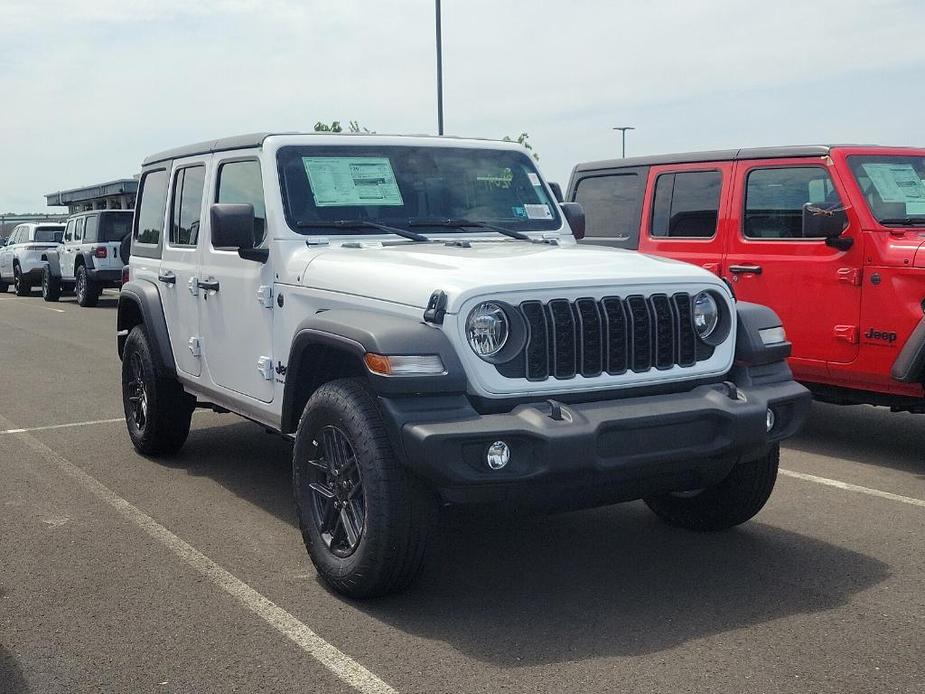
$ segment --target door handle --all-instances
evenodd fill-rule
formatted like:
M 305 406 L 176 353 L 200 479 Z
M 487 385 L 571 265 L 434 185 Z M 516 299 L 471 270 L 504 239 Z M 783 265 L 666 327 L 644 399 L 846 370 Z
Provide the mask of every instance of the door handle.
M 219 291 L 220 284 L 217 280 L 211 279 L 213 280 L 197 280 L 197 286 L 202 289 L 213 291 Z
M 158 280 L 163 283 L 168 284 L 176 284 L 176 275 L 172 272 L 169 271 L 158 275 Z
M 736 274 L 749 273 L 758 275 L 762 274 L 762 267 L 759 265 L 729 265 L 729 272 Z

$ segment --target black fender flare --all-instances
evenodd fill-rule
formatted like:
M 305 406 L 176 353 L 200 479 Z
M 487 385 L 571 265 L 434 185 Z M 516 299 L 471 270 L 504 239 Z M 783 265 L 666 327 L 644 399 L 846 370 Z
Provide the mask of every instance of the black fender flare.
M 88 251 L 80 251 L 75 260 L 75 277 L 76 275 L 76 270 L 78 263 L 78 259 L 82 259 L 84 265 L 88 271 L 95 269 L 95 266 L 92 253 Z
M 894 362 L 891 369 L 891 377 L 899 382 L 908 383 L 920 382 L 925 374 L 925 317 L 915 327 Z
M 158 289 L 153 283 L 141 280 L 123 284 L 119 296 L 117 316 L 117 351 L 121 360 L 128 333 L 138 322 L 136 318 L 139 314 L 145 327 L 157 368 L 163 376 L 176 377 L 176 368 L 165 317 Z
M 61 277 L 60 260 L 57 250 L 49 250 L 43 253 L 43 258 L 48 265 L 49 271 L 52 276 Z
M 466 393 L 467 379 L 458 355 L 442 329 L 415 318 L 391 315 L 359 309 L 332 309 L 308 317 L 299 324 L 294 332 L 287 364 L 283 365 L 285 380 L 282 410 L 282 431 L 295 431 L 301 412 L 294 412 L 298 384 L 302 380 L 310 377 L 304 356 L 316 347 L 332 347 L 353 355 L 363 367 L 370 387 L 378 396 L 397 397 L 420 394 Z M 439 355 L 446 371 L 441 375 L 415 376 L 384 376 L 372 373 L 365 369 L 364 356 L 369 352 L 385 355 Z
M 765 345 L 761 339 L 758 331 L 768 328 L 782 327 L 782 321 L 772 309 L 763 305 L 740 301 L 735 304 L 737 316 L 737 326 L 735 352 L 735 361 L 754 366 L 769 364 L 786 360 L 791 354 L 792 346 L 789 341 Z

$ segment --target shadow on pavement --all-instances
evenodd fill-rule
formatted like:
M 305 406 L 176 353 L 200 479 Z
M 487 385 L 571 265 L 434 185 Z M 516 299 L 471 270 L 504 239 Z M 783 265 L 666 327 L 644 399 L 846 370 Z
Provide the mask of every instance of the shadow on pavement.
M 925 461 L 922 457 L 921 452 L 925 436 L 925 414 L 893 413 L 887 408 L 862 405 L 852 406 L 840 406 L 814 402 L 809 417 L 798 435 L 787 441 L 785 447 L 805 452 L 916 473 L 925 479 Z
M 10 651 L 0 644 L 0 692 L 7 694 L 26 694 L 29 690 L 21 668 L 16 660 Z
M 353 603 L 354 607 L 404 632 L 446 642 L 473 658 L 502 665 L 527 665 L 619 655 L 637 655 L 667 650 L 689 641 L 800 614 L 826 611 L 846 604 L 853 595 L 887 579 L 890 567 L 873 558 L 806 536 L 754 521 L 732 531 L 716 534 L 697 534 L 670 528 L 657 520 L 640 502 L 559 515 L 512 518 L 500 514 L 458 510 L 445 514 L 443 538 L 418 583 L 403 594 L 373 601 Z M 258 426 L 245 423 L 194 431 L 178 462 L 188 455 L 189 473 L 209 476 L 234 493 L 295 525 L 289 475 L 291 448 L 287 441 L 260 433 Z

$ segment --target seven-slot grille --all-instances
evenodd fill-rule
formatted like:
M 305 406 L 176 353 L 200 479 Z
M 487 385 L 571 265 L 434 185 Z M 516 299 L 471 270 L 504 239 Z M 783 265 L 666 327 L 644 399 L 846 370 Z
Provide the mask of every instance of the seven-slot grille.
M 576 300 L 552 299 L 547 302 L 527 301 L 520 304 L 520 309 L 528 327 L 529 335 L 523 354 L 499 370 L 508 377 L 524 377 L 533 381 L 571 378 L 579 374 L 585 377 L 594 377 L 604 373 L 618 375 L 627 371 L 644 372 L 654 368 L 662 370 L 678 366 L 687 367 L 712 354 L 712 349 L 701 346 L 694 333 L 690 294 L 676 293 L 672 295 L 658 294 L 649 296 L 607 297 L 602 299 L 580 298 Z

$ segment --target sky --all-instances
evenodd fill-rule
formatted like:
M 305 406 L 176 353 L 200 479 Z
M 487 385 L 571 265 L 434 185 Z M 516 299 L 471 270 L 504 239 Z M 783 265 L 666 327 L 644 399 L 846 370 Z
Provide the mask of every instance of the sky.
M 636 126 L 627 136 L 627 155 L 746 146 L 840 142 L 925 145 L 921 124 L 925 110 L 925 3 L 921 0 L 650 0 L 642 1 L 443 0 L 445 113 L 446 134 L 496 138 L 528 132 L 546 178 L 565 184 L 575 162 L 620 156 L 620 138 L 612 126 Z M 0 0 L 0 212 L 46 211 L 44 194 L 134 175 L 146 154 L 181 145 L 245 132 L 311 130 L 315 121 L 354 120 L 379 133 L 436 133 L 434 3 L 430 0 L 199 0 Z

